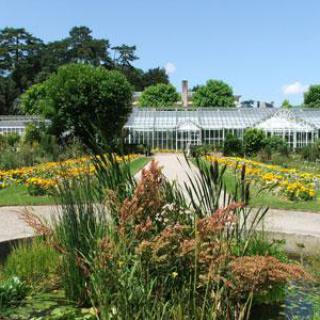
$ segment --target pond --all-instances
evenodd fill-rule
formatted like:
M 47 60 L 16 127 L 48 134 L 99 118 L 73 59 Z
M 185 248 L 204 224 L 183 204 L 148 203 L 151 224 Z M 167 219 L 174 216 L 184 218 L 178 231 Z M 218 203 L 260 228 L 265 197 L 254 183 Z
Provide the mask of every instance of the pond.
M 285 288 L 283 301 L 278 304 L 265 304 L 253 307 L 251 318 L 253 320 L 259 319 L 260 320 L 320 320 L 320 260 L 319 255 L 305 257 L 299 256 L 296 254 L 290 254 L 289 259 L 302 263 L 307 272 L 309 272 L 314 278 L 314 282 L 309 282 L 291 283 Z
M 251 316 L 252 320 L 256 319 L 263 320 L 284 320 L 293 319 L 299 320 L 320 319 L 320 287 L 318 283 L 313 285 L 304 283 L 292 283 L 285 289 L 285 299 L 281 304 L 271 305 L 260 305 L 253 308 Z

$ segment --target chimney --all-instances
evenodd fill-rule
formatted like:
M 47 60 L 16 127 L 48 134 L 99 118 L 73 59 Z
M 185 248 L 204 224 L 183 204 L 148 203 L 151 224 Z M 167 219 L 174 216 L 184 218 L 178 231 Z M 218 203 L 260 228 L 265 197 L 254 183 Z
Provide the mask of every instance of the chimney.
M 182 103 L 183 107 L 188 107 L 188 82 L 187 80 L 183 80 L 182 83 Z

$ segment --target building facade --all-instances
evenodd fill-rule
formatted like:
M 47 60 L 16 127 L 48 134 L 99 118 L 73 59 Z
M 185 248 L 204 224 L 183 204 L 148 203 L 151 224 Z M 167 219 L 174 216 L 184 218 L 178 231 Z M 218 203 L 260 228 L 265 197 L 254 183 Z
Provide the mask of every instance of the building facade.
M 192 145 L 196 145 L 209 144 L 219 146 L 223 145 L 224 140 L 228 133 L 232 133 L 242 139 L 245 130 L 249 128 L 258 128 L 266 132 L 267 136 L 277 135 L 287 142 L 292 149 L 300 148 L 314 142 L 319 137 L 320 131 L 320 110 L 308 109 L 300 109 L 288 110 L 272 108 L 207 108 L 187 109 L 163 110 L 148 108 L 134 108 L 124 128 L 125 142 L 129 144 L 143 144 L 151 148 L 179 150 L 183 150 Z

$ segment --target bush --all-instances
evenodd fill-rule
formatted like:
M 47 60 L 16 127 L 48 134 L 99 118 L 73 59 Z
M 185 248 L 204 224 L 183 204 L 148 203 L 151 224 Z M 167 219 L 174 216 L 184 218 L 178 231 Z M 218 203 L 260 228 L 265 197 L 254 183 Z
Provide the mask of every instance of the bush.
M 38 238 L 31 241 L 22 241 L 12 250 L 5 263 L 3 272 L 7 276 L 16 276 L 23 281 L 30 285 L 34 285 L 38 283 L 47 281 L 49 277 L 57 272 L 59 264 L 59 256 L 55 250 L 48 245 L 45 240 Z
M 29 290 L 28 286 L 24 283 L 17 277 L 13 277 L 3 281 L 0 281 L 0 309 L 6 307 L 20 304 L 22 301 L 26 296 L 29 291 Z
M 289 146 L 281 137 L 273 135 L 275 136 L 266 137 L 264 141 L 264 147 L 259 151 L 258 152 L 258 158 L 262 161 L 269 161 L 275 157 L 275 156 L 279 155 L 283 157 L 288 157 L 289 155 Z
M 242 141 L 236 136 L 232 134 L 227 134 L 225 139 L 224 144 L 223 152 L 225 156 L 242 156 L 243 154 L 243 150 Z
M 313 143 L 315 144 L 310 144 L 300 149 L 299 152 L 301 155 L 302 159 L 309 161 L 315 161 L 320 159 L 320 140 L 318 140 Z
M 139 105 L 143 107 L 166 107 L 173 106 L 179 99 L 179 95 L 176 90 L 174 86 L 170 84 L 159 84 L 151 86 L 150 86 L 145 89 L 142 94 L 139 100 Z
M 30 124 L 25 128 L 24 137 L 24 142 L 30 144 L 35 143 L 33 142 L 40 143 L 41 141 L 42 131 L 46 129 L 44 128 L 42 128 L 42 130 L 35 125 L 34 124 Z
M 195 158 L 198 157 L 204 156 L 209 154 L 210 153 L 215 151 L 216 150 L 215 146 L 209 144 L 206 144 L 198 146 L 192 145 L 190 148 L 191 156 Z
M 17 145 L 20 141 L 20 135 L 16 133 L 9 133 L 11 134 L 6 134 L 5 137 L 9 146 L 14 147 L 18 146 Z
M 252 129 L 247 129 L 244 134 L 243 141 L 244 154 L 250 156 L 257 154 L 261 149 L 265 147 L 265 142 L 266 136 L 265 134 L 262 130 L 254 128 L 250 128 Z

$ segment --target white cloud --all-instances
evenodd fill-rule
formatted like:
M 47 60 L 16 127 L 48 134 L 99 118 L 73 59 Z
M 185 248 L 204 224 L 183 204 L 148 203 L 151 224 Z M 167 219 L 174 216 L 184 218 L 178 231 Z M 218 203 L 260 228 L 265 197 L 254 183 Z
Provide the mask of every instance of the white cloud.
M 303 93 L 307 91 L 309 87 L 308 85 L 304 85 L 302 84 L 298 81 L 297 81 L 290 84 L 284 85 L 282 89 L 284 95 L 294 95 Z
M 175 72 L 176 71 L 176 67 L 173 63 L 169 62 L 168 61 L 164 67 L 167 74 L 169 75 Z

